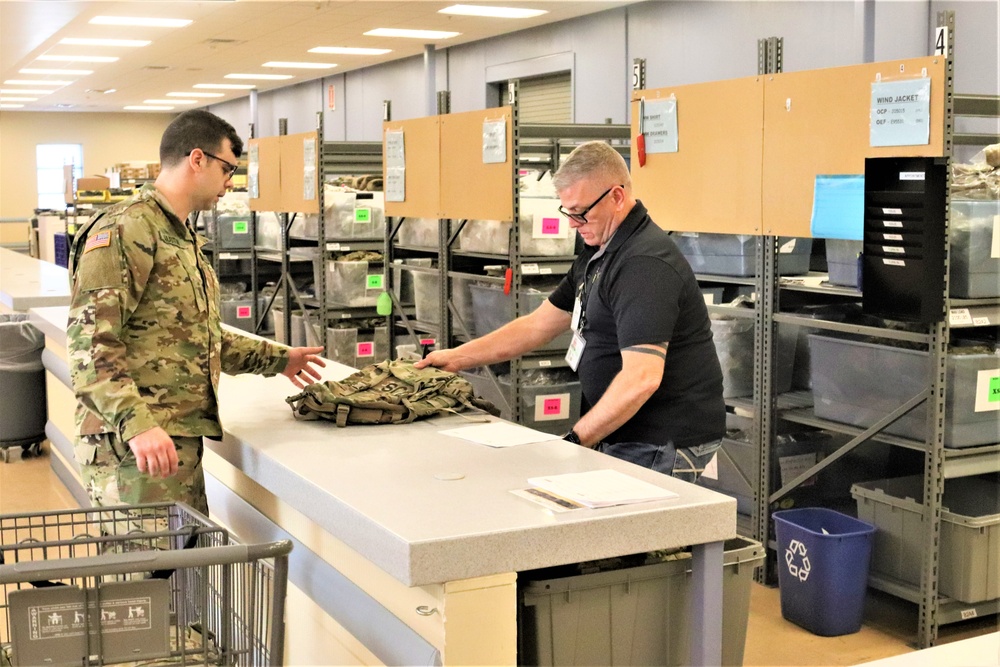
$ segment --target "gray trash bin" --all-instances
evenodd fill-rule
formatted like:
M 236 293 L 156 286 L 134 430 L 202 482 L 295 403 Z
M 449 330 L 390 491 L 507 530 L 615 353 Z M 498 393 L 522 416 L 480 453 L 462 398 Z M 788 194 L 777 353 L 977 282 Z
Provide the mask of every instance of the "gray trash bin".
M 45 437 L 47 414 L 45 375 L 41 357 L 44 346 L 44 336 L 35 326 L 28 322 L 27 314 L 0 314 L 0 418 L 0 446 L 4 462 L 9 460 L 9 447 L 20 445 L 25 452 L 33 450 L 37 453 L 40 444 Z

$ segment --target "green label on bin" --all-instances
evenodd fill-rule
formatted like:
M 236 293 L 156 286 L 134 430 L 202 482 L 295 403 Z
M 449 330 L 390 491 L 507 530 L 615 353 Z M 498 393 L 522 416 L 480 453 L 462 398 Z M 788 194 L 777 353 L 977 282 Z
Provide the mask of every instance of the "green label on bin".
M 990 379 L 988 401 L 991 402 L 1000 402 L 1000 377 L 995 377 Z
M 368 274 L 367 277 L 367 289 L 383 289 L 383 274 Z
M 371 223 L 371 209 L 366 207 L 354 209 L 354 223 Z
M 233 234 L 247 234 L 249 231 L 249 222 L 245 220 L 233 221 Z

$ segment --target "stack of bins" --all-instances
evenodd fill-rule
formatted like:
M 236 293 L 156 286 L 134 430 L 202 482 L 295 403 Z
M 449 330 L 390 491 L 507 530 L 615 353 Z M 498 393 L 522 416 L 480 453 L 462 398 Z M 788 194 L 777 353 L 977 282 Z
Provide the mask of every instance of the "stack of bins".
M 757 256 L 757 236 L 683 232 L 671 237 L 688 261 L 695 273 L 727 276 L 746 277 L 755 275 Z M 798 275 L 808 273 L 812 243 L 810 238 L 780 237 L 778 241 L 778 275 Z

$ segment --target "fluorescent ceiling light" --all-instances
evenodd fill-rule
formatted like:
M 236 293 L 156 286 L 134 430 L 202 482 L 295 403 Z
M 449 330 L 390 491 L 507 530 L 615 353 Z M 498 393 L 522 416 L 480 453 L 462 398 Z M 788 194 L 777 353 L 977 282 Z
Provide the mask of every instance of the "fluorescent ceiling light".
M 305 69 L 327 69 L 336 67 L 337 63 L 321 63 L 299 62 L 275 61 L 271 61 L 263 63 L 262 67 L 282 68 Z
M 45 75 L 67 75 L 71 76 L 76 75 L 80 76 L 92 74 L 92 70 L 61 69 L 41 68 L 25 68 L 18 71 L 22 74 Z
M 14 104 L 0 103 L 0 109 L 11 109 L 22 108 L 25 106 L 22 104 Z
M 210 98 L 223 97 L 224 93 L 195 92 L 169 92 L 165 95 L 169 97 L 198 98 Z
M 164 104 L 195 104 L 199 101 L 191 99 L 192 100 L 186 99 L 148 99 L 144 100 L 143 104 L 151 105 Z
M 378 28 L 364 33 L 363 34 L 367 36 L 390 37 L 418 38 L 423 39 L 448 39 L 462 34 L 457 32 L 426 30 L 419 30 L 388 28 Z
M 23 80 L 11 79 L 4 81 L 4 84 L 11 85 L 53 86 L 63 86 L 72 84 L 74 81 L 48 80 Z
M 438 13 L 470 16 L 504 18 L 516 19 L 533 18 L 549 12 L 546 10 L 530 9 L 509 7 L 487 6 L 478 6 L 458 4 L 444 8 L 438 11 Z
M 98 38 L 65 38 L 60 40 L 60 44 L 84 46 L 100 46 L 123 47 L 144 47 L 152 42 L 148 40 L 109 39 Z
M 284 80 L 294 78 L 293 75 L 275 74 L 259 74 L 237 73 L 224 75 L 224 78 L 229 79 L 246 79 L 251 80 L 255 79 L 266 80 Z
M 126 110 L 149 111 L 168 111 L 173 109 L 173 106 L 152 106 L 132 105 L 122 107 Z
M 98 16 L 91 19 L 88 23 L 98 25 L 134 26 L 149 27 L 183 27 L 189 25 L 193 21 L 185 19 L 142 17 L 104 16 Z
M 311 53 L 345 55 L 382 55 L 391 52 L 391 49 L 356 47 L 319 46 L 308 50 Z
M 0 102 L 30 102 L 37 101 L 38 98 L 30 97 L 19 97 L 12 96 L 8 97 L 0 97 Z
M 256 88 L 256 86 L 252 84 L 213 84 L 194 84 L 193 88 L 204 89 L 213 89 L 236 90 L 250 90 Z
M 73 55 L 40 55 L 37 60 L 42 61 L 73 62 L 113 63 L 119 60 L 119 57 L 107 56 Z
M 7 94 L 20 95 L 24 94 L 29 95 L 46 95 L 51 94 L 55 91 L 51 90 L 27 89 L 0 89 L 0 94 Z

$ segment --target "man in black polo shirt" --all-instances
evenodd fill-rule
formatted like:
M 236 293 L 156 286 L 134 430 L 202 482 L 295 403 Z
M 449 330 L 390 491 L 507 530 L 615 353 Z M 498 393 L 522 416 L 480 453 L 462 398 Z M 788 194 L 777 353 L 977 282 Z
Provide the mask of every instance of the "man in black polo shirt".
M 510 359 L 537 348 L 569 328 L 575 333 L 566 359 L 579 375 L 583 392 L 583 415 L 565 439 L 693 483 L 716 451 L 725 432 L 722 375 L 711 332 L 707 309 L 691 268 L 667 233 L 654 224 L 643 205 L 632 196 L 629 172 L 623 158 L 606 143 L 596 141 L 583 144 L 572 152 L 554 177 L 562 212 L 587 246 L 553 294 L 538 309 L 487 335 L 453 349 L 433 352 L 418 366 L 430 365 L 453 371 Z

